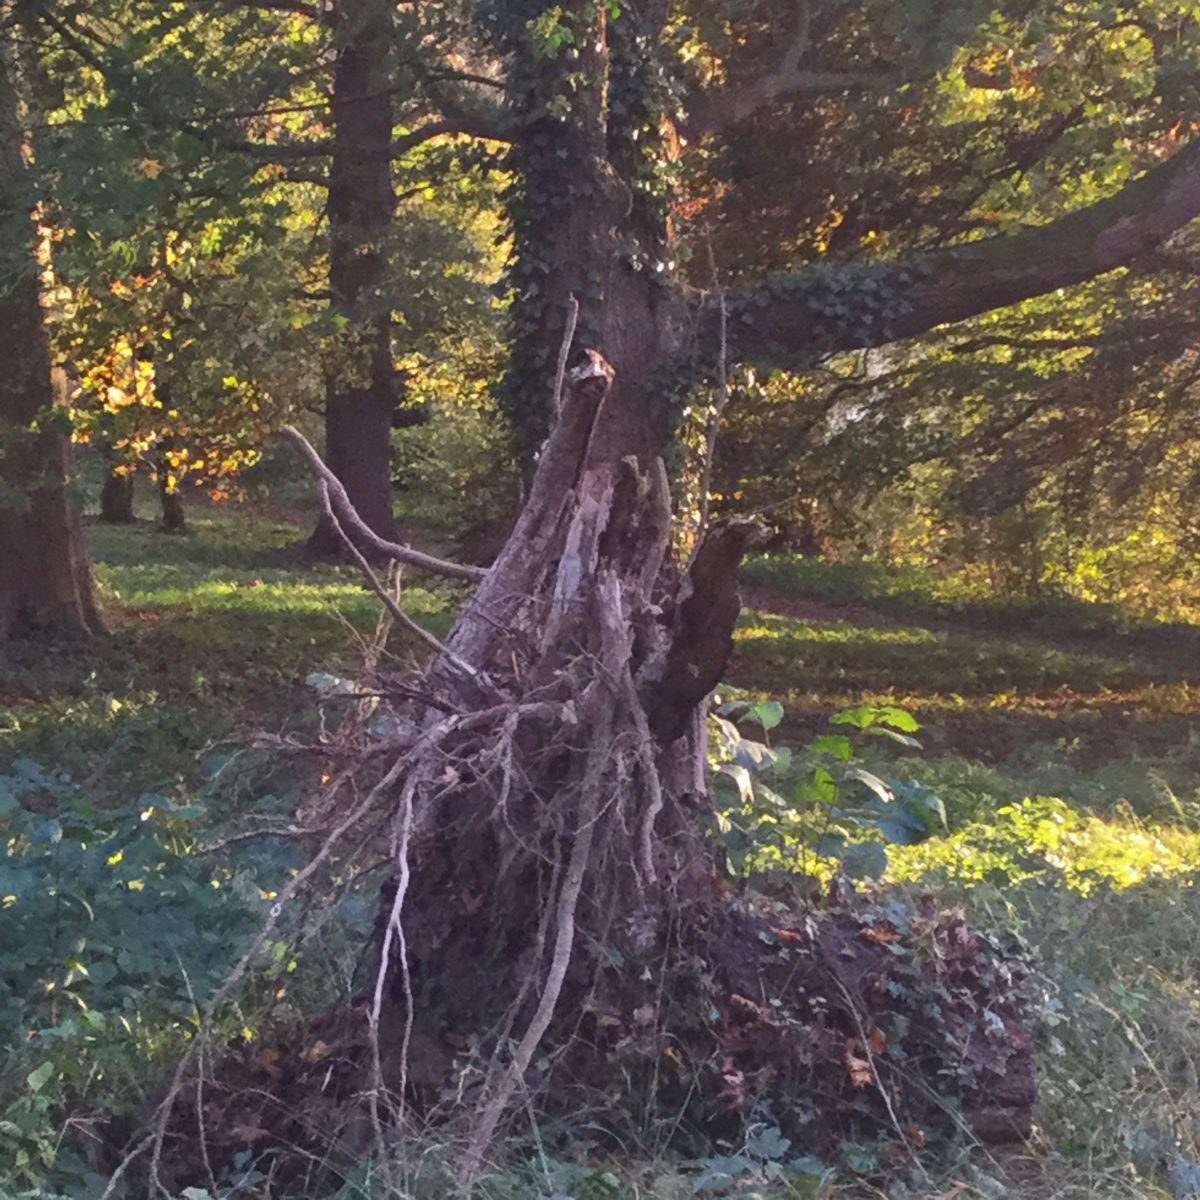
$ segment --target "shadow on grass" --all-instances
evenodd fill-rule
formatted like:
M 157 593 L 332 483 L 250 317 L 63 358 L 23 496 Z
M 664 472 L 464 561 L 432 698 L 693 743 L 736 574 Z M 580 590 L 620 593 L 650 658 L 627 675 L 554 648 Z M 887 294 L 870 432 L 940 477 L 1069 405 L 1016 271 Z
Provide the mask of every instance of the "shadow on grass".
M 954 580 L 940 580 L 927 571 L 909 567 L 891 567 L 872 562 L 833 562 L 799 556 L 760 556 L 747 561 L 744 571 L 747 582 L 787 597 L 802 597 L 846 605 L 862 605 L 913 624 L 950 623 L 1001 634 L 1101 647 L 1105 652 L 1180 655 L 1200 664 L 1200 625 L 1139 620 L 1115 605 L 1087 602 L 1062 594 L 1049 594 L 1035 599 L 968 596 L 956 593 Z
M 352 568 L 326 565 L 304 566 L 293 552 L 302 532 L 293 524 L 247 519 L 240 509 L 207 510 L 186 536 L 166 535 L 148 522 L 124 527 L 92 525 L 89 536 L 104 606 L 114 627 L 112 636 L 89 641 L 32 636 L 11 641 L 0 665 L 0 768 L 23 756 L 67 772 L 76 782 L 87 782 L 101 800 L 195 778 L 198 756 L 215 741 L 248 740 L 256 731 L 281 731 L 316 718 L 316 707 L 304 681 L 310 671 L 353 671 L 362 659 L 363 638 L 375 628 L 380 606 Z M 434 632 L 444 634 L 452 623 L 456 595 L 416 585 L 404 591 L 405 609 Z M 394 629 L 387 649 L 401 665 L 412 660 L 418 649 Z
M 867 625 L 748 611 L 742 616 L 729 681 L 780 700 L 788 714 L 783 740 L 801 741 L 821 728 L 830 712 L 858 703 L 896 703 L 912 710 L 924 724 L 922 738 L 930 752 L 964 754 L 991 763 L 1009 763 L 1022 758 L 1065 758 L 1081 768 L 1119 759 L 1184 754 L 1200 760 L 1200 667 L 1183 656 L 1141 656 L 1116 647 L 1107 652 L 1049 646 L 1039 638 L 973 633 L 964 629 L 932 629 L 919 625 Z

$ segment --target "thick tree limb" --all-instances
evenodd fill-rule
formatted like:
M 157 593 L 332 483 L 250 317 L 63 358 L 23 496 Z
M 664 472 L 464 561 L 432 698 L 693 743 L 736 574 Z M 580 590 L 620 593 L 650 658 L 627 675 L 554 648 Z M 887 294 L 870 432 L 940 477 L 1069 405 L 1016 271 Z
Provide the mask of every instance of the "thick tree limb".
M 761 535 L 762 527 L 754 520 L 735 518 L 715 523 L 700 541 L 676 600 L 671 639 L 663 660 L 649 664 L 638 682 L 652 734 L 664 746 L 683 735 L 698 706 L 720 682 L 733 650 L 733 632 L 741 606 L 738 584 L 738 565 L 749 546 Z
M 882 345 L 1091 279 L 1125 265 L 1155 247 L 1200 214 L 1200 138 L 1149 171 L 1111 197 L 1045 225 L 930 252 L 905 255 L 892 261 L 857 263 L 841 267 L 821 265 L 773 277 L 764 284 L 730 296 L 730 354 L 733 359 L 802 370 L 826 353 Z M 701 321 L 701 339 L 714 340 L 717 314 L 706 312 Z
M 475 581 L 485 578 L 488 573 L 486 569 L 442 559 L 381 538 L 363 523 L 350 503 L 343 486 L 305 437 L 292 426 L 284 426 L 280 432 L 300 453 L 320 480 L 326 484 L 333 504 L 341 523 L 350 530 L 360 545 L 367 546 L 380 554 L 436 574 Z

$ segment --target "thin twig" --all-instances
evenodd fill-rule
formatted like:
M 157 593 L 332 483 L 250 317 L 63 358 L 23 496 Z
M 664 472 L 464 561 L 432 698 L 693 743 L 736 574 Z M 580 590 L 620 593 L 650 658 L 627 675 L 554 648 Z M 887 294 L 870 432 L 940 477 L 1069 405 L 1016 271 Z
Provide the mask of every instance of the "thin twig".
M 890 1096 L 879 1072 L 869 1039 L 849 990 L 835 970 L 832 974 L 833 980 L 842 994 L 859 1035 L 859 1041 L 862 1046 L 867 1059 L 875 1086 L 883 1102 L 895 1132 L 912 1160 L 914 1167 L 923 1178 L 928 1179 L 928 1175 L 910 1139 L 901 1125 Z
M 330 499 L 330 485 L 326 478 L 319 480 L 319 494 L 323 510 L 344 547 L 350 555 L 368 583 L 394 620 L 418 638 L 462 672 L 472 678 L 479 678 L 480 673 L 443 644 L 437 637 L 425 629 L 405 612 L 382 584 L 334 511 Z

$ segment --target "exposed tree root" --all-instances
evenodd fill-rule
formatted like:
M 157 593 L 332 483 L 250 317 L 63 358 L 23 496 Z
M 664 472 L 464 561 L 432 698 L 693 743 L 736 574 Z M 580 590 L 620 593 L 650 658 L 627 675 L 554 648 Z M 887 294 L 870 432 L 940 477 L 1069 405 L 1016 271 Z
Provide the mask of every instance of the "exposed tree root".
M 675 1108 L 674 1125 L 736 1121 L 762 1105 L 775 1106 L 782 1128 L 808 1097 L 830 1108 L 803 1136 L 822 1148 L 863 1126 L 890 1131 L 908 1155 L 917 1154 L 932 1110 L 903 1074 L 912 1067 L 945 1068 L 947 1038 L 888 1024 L 888 1012 L 927 1002 L 931 988 L 945 991 L 946 1029 L 962 1060 L 961 1103 L 1002 1077 L 1032 1083 L 1030 1049 L 1004 962 L 943 913 L 913 919 L 942 960 L 920 965 L 909 948 L 904 970 L 890 942 L 917 945 L 914 931 L 845 914 L 825 917 L 735 903 L 718 883 L 705 838 L 704 701 L 725 668 L 738 609 L 735 567 L 752 531 L 742 525 L 715 523 L 683 573 L 667 557 L 670 511 L 663 464 L 594 460 L 591 447 L 612 372 L 594 351 L 587 362 L 569 374 L 561 412 L 513 535 L 429 668 L 418 676 L 383 681 L 390 730 L 384 738 L 361 739 L 359 757 L 306 810 L 307 821 L 332 830 L 322 856 L 350 835 L 369 835 L 395 866 L 378 911 L 370 982 L 352 1011 L 323 1019 L 319 1096 L 313 1094 L 313 1064 L 302 1050 L 284 1078 L 188 1087 L 189 1073 L 206 1045 L 203 1030 L 160 1113 L 151 1154 L 156 1172 L 174 1107 L 210 1108 L 241 1128 L 269 1126 L 287 1111 L 290 1138 L 311 1137 L 315 1111 L 336 1104 L 365 1111 L 379 1161 L 387 1163 L 396 1132 L 434 1116 L 463 1140 L 459 1185 L 470 1187 L 520 1096 L 538 1088 L 549 1112 L 574 1105 L 620 1110 L 610 1093 L 613 1078 L 635 1079 L 649 1109 Z M 257 951 L 254 947 L 207 1010 L 214 1013 Z M 331 520 L 354 520 L 325 476 L 332 492 Z M 1024 1091 L 1010 1107 L 1018 1125 L 1029 1117 Z

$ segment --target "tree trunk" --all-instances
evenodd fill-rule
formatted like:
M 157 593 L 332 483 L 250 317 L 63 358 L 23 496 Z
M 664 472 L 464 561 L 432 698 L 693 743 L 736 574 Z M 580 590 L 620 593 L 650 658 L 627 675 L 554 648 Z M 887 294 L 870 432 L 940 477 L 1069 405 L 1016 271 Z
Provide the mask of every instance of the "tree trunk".
M 337 783 L 325 797 L 330 825 L 383 829 L 396 865 L 377 916 L 372 973 L 352 1012 L 321 1033 L 340 1053 L 321 1083 L 330 1096 L 368 1096 L 379 1129 L 381 1105 L 402 1121 L 406 1104 L 434 1108 L 453 1088 L 468 1096 L 462 1175 L 472 1179 L 540 1058 L 539 1102 L 568 1112 L 577 1093 L 595 1106 L 620 1068 L 656 1114 L 678 1123 L 724 1106 L 732 1133 L 757 1102 L 786 1115 L 800 1096 L 822 1096 L 831 1106 L 819 1125 L 832 1147 L 862 1130 L 891 1132 L 899 1110 L 920 1125 L 945 1117 L 946 1107 L 887 1066 L 879 1105 L 847 1076 L 846 1055 L 897 1001 L 885 986 L 894 961 L 890 946 L 868 943 L 854 914 L 764 913 L 734 903 L 720 881 L 709 841 L 704 702 L 725 671 L 738 611 L 737 564 L 754 528 L 734 521 L 711 526 L 685 571 L 670 561 L 670 495 L 663 461 L 613 456 L 612 367 L 593 351 L 568 376 L 562 411 L 540 455 L 525 510 L 439 656 L 419 679 L 394 681 L 386 740 L 369 744 L 352 791 Z M 903 1062 L 932 1062 L 931 1079 L 967 1063 L 957 1101 L 997 1138 L 1027 1131 L 1034 1086 L 1032 1047 L 1009 965 L 987 954 L 958 917 L 929 919 L 926 935 L 949 957 L 964 957 L 973 985 L 956 992 L 946 1024 L 928 1032 L 920 1021 Z M 985 1033 L 987 1012 L 1006 1025 L 999 1055 Z M 599 1109 L 592 1128 L 623 1119 L 620 1099 Z M 785 1136 L 814 1137 L 818 1124 L 794 1127 L 781 1115 Z M 354 728 L 342 746 L 362 745 L 362 731 Z M 660 1024 L 660 1011 L 672 1005 L 676 1024 Z M 796 1016 L 758 1003 L 764 994 Z M 905 983 L 922 1006 L 920 984 Z
M 57 416 L 68 401 L 66 377 L 60 370 L 52 373 L 39 284 L 39 249 L 30 215 L 36 198 L 25 156 L 29 136 L 22 127 L 10 42 L 0 49 L 0 228 L 4 231 L 0 277 L 0 325 L 9 346 L 8 365 L 0 380 L 0 641 L 21 628 L 53 628 L 71 632 L 96 633 L 104 629 L 95 601 L 92 573 L 83 540 L 80 517 L 71 486 L 72 469 L 70 443 Z
M 118 472 L 111 462 L 101 491 L 99 516 L 101 521 L 110 524 L 127 524 L 135 521 L 134 498 L 135 475 L 134 471 Z
M 615 371 L 607 416 L 594 430 L 608 456 L 636 455 L 648 462 L 663 452 L 673 432 L 669 400 L 654 372 L 676 353 L 683 339 L 686 313 L 681 297 L 666 282 L 667 239 L 664 198 L 647 185 L 646 166 L 659 141 L 652 93 L 656 81 L 645 60 L 644 47 L 655 44 L 662 30 L 658 4 L 625 8 L 612 20 L 606 5 L 573 5 L 572 54 L 549 56 L 531 43 L 526 27 L 519 23 L 512 33 L 509 87 L 514 106 L 539 115 L 525 123 L 513 147 L 511 164 L 521 182 L 510 206 L 515 241 L 513 322 L 514 338 L 509 368 L 498 398 L 512 426 L 522 460 L 529 465 L 555 418 L 552 405 L 557 360 L 571 296 L 579 303 L 576 345 L 600 347 Z
M 387 258 L 386 242 L 394 219 L 395 199 L 391 178 L 392 128 L 391 74 L 392 20 L 389 0 L 338 0 L 331 15 L 338 53 L 333 82 L 332 109 L 334 132 L 328 208 L 330 227 L 330 285 L 336 314 L 345 326 L 332 341 L 326 361 L 326 461 L 343 484 L 359 515 L 374 532 L 390 541 L 395 535 L 391 485 L 391 433 L 393 414 L 403 389 L 392 359 L 390 300 L 382 294 Z M 322 519 L 309 540 L 306 552 L 315 557 L 333 557 L 343 553 L 337 533 Z
M 186 516 L 182 494 L 178 486 L 169 486 L 169 472 L 164 463 L 159 472 L 159 482 L 161 517 L 161 528 L 168 533 L 184 533 L 187 527 Z
M 542 115 L 525 129 L 513 152 L 523 182 L 514 213 L 518 251 L 514 350 L 503 399 L 526 454 L 545 437 L 518 524 L 424 680 L 439 707 L 398 709 L 399 733 L 393 758 L 406 831 L 403 866 L 380 916 L 375 1023 L 404 1012 L 420 1037 L 438 1038 L 422 1013 L 436 1010 L 441 1028 L 470 1039 L 498 1027 L 500 1040 L 488 1040 L 467 1171 L 484 1151 L 543 1038 L 577 1007 L 602 944 L 633 964 L 659 953 L 680 909 L 712 899 L 713 866 L 696 816 L 706 808 L 704 702 L 725 669 L 738 610 L 736 564 L 752 530 L 743 524 L 716 525 L 686 572 L 671 560 L 671 493 L 662 457 L 671 432 L 654 369 L 675 353 L 682 339 L 682 305 L 656 268 L 666 243 L 663 213 L 637 186 L 646 101 L 624 55 L 653 33 L 629 7 L 610 25 L 607 5 L 575 5 L 577 58 L 548 62 L 518 27 L 509 83 L 535 111 L 554 113 L 553 96 L 571 96 L 571 119 Z M 579 341 L 602 349 L 576 355 L 557 413 L 553 408 L 555 366 L 570 296 L 579 301 Z M 379 1063 L 381 1083 L 404 1090 L 407 1067 Z M 400 967 L 397 933 L 412 921 Z M 408 1003 L 415 990 L 425 997 L 420 1013 Z
M 569 375 L 562 412 L 540 457 L 527 504 L 514 531 L 418 689 L 435 702 L 397 703 L 385 771 L 372 792 L 399 805 L 400 868 L 380 913 L 373 1020 L 381 1088 L 399 1092 L 440 1082 L 409 1073 L 408 1044 L 484 1036 L 481 1084 L 469 1163 L 484 1152 L 541 1040 L 571 1017 L 597 967 L 593 950 L 601 943 L 633 964 L 661 952 L 675 913 L 713 897 L 712 864 L 696 816 L 706 808 L 702 703 L 724 671 L 738 609 L 735 568 L 749 530 L 737 523 L 715 526 L 686 574 L 669 560 L 670 504 L 666 471 L 659 457 L 644 465 L 613 450 L 612 368 L 593 350 Z

